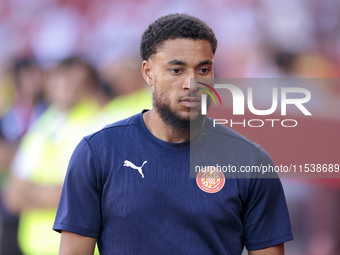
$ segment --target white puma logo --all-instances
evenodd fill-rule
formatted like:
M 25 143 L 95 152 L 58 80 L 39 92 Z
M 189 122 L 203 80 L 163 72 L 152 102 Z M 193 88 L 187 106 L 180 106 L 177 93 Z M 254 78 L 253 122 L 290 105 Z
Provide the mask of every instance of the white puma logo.
M 125 160 L 124 163 L 123 167 L 124 166 L 130 167 L 137 170 L 139 170 L 137 171 L 141 174 L 142 178 L 144 178 L 143 171 L 142 173 L 142 168 L 147 161 L 144 161 L 142 165 L 143 166 L 138 167 L 136 166 L 131 162 L 127 160 Z

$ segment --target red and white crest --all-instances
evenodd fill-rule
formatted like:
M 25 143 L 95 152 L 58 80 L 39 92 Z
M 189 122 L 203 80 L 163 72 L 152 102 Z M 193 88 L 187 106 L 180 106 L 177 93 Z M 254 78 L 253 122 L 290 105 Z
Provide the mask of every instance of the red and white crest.
M 209 167 L 209 171 L 204 171 L 206 168 L 201 169 L 198 173 L 196 177 L 196 181 L 199 188 L 204 191 L 208 193 L 215 193 L 221 190 L 224 186 L 225 182 L 225 178 L 222 172 L 220 171 L 216 171 L 216 167 Z

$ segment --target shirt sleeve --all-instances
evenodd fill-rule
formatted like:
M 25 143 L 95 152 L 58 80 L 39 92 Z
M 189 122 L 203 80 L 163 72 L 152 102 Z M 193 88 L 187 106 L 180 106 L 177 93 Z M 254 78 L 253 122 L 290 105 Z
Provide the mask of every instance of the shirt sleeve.
M 101 227 L 101 192 L 98 183 L 98 172 L 96 171 L 92 153 L 85 137 L 78 145 L 73 153 L 70 161 L 65 179 L 53 229 L 59 233 L 63 230 L 86 236 L 97 238 Z
M 289 215 L 284 193 L 281 182 L 276 173 L 275 174 L 275 179 L 272 173 L 269 178 L 259 175 L 249 180 L 248 194 L 244 206 L 243 218 L 245 235 L 246 248 L 249 250 L 255 250 L 267 248 L 293 239 Z M 267 165 L 275 166 L 267 153 L 261 148 L 253 165 L 262 166 Z

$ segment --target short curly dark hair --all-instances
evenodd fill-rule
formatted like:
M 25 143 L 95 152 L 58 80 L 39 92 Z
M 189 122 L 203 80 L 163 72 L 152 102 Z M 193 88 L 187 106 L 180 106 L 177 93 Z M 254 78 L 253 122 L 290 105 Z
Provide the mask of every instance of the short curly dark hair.
M 151 24 L 149 26 L 144 32 L 142 36 L 140 47 L 140 55 L 143 60 L 148 60 L 152 55 L 156 53 L 157 47 L 165 41 L 169 39 L 186 38 L 196 40 L 202 39 L 208 41 L 211 45 L 212 51 L 214 55 L 217 47 L 217 40 L 211 28 L 207 26 L 204 22 L 197 18 L 186 14 L 180 14 L 171 14 L 161 17 Z

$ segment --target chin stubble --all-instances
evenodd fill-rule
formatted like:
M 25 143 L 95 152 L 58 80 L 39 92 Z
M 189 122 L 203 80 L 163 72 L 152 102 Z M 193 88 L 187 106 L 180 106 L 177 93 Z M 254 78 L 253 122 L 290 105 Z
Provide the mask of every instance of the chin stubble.
M 161 101 L 156 89 L 155 89 L 153 93 L 153 105 L 154 109 L 158 112 L 163 122 L 170 126 L 174 134 L 175 133 L 187 133 L 191 132 L 193 134 L 202 130 L 204 125 L 206 116 L 201 114 L 201 112 L 198 113 L 197 117 L 188 119 L 181 117 L 175 110 L 171 109 L 169 100 L 165 100 Z M 211 102 L 209 97 L 207 104 L 209 106 Z

